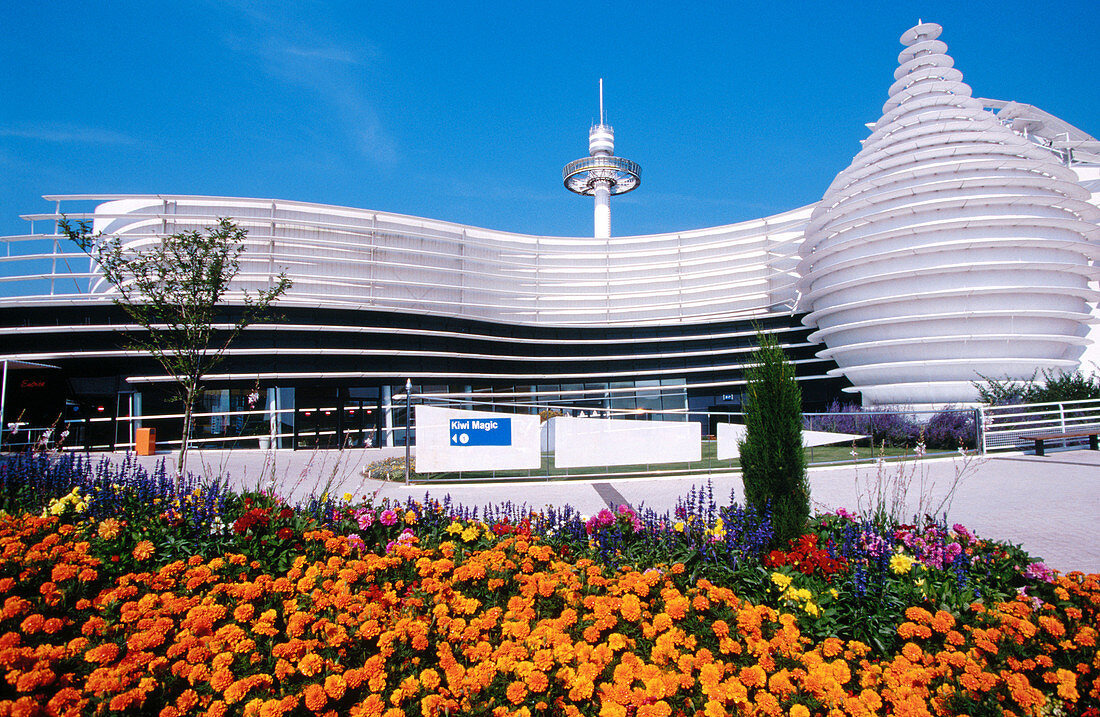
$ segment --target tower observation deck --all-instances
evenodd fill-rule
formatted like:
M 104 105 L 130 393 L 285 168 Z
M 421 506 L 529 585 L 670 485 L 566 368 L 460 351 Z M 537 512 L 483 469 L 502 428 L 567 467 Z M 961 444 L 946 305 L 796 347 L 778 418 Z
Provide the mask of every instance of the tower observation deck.
M 590 156 L 570 162 L 563 168 L 563 183 L 568 190 L 581 195 L 593 196 L 595 200 L 594 221 L 594 238 L 610 238 L 610 196 L 630 192 L 640 185 L 640 166 L 634 162 L 624 158 L 614 156 L 614 129 L 604 121 L 602 78 L 600 84 L 600 120 L 589 131 L 589 146 Z

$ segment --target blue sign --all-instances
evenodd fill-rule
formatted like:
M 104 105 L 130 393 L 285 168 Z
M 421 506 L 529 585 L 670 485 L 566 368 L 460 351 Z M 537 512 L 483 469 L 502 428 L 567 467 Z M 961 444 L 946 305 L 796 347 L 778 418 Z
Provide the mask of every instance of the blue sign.
M 450 431 L 450 446 L 512 446 L 511 418 L 494 418 L 492 419 L 451 419 L 449 423 Z
M 721 399 L 722 402 L 734 402 L 734 394 L 722 394 Z

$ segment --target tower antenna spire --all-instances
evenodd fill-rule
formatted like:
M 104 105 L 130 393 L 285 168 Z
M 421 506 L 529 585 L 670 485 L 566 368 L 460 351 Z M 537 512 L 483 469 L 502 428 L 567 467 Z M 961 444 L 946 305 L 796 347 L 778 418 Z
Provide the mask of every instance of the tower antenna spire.
M 603 99 L 603 80 L 601 77 L 599 80 L 599 99 L 600 113 L 599 113 L 601 125 L 605 124 L 604 104 Z
M 640 184 L 640 167 L 630 160 L 614 156 L 614 129 L 605 123 L 603 96 L 603 78 L 599 79 L 599 96 L 600 108 L 599 123 L 589 129 L 589 156 L 569 163 L 563 168 L 563 180 L 566 188 L 574 193 L 595 197 L 594 236 L 598 239 L 610 239 L 610 196 L 630 192 Z

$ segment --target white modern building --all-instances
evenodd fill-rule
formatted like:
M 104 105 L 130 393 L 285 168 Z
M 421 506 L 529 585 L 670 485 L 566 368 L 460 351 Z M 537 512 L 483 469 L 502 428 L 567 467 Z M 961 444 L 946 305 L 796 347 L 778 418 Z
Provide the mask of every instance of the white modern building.
M 644 236 L 611 237 L 609 197 L 639 186 L 640 167 L 613 154 L 613 132 L 603 119 L 590 132 L 590 157 L 568 164 L 562 175 L 568 189 L 595 197 L 596 237 L 553 237 L 504 232 L 375 211 L 269 199 L 157 195 L 127 196 L 48 195 L 55 211 L 30 216 L 31 232 L 9 238 L 2 275 L 18 294 L 0 298 L 1 360 L 60 367 L 72 409 L 124 418 L 150 414 L 168 380 L 154 363 L 118 342 L 126 320 L 88 259 L 55 236 L 55 221 L 75 202 L 95 200 L 94 229 L 138 245 L 167 234 L 205 227 L 228 215 L 249 232 L 237 291 L 263 288 L 283 269 L 294 282 L 274 321 L 246 330 L 212 380 L 207 409 L 234 411 L 254 391 L 284 416 L 295 438 L 329 432 L 342 444 L 351 440 L 388 442 L 399 419 L 387 408 L 410 376 L 419 390 L 597 409 L 633 410 L 673 418 L 677 412 L 737 409 L 757 329 L 775 333 L 794 361 L 807 403 L 819 407 L 838 397 L 875 405 L 941 405 L 971 402 L 980 376 L 1027 379 L 1040 370 L 1074 370 L 1088 344 L 1097 296 L 1093 260 L 1100 246 L 1100 142 L 1030 105 L 974 98 L 948 54 L 937 24 L 923 23 L 907 31 L 885 106 L 858 154 L 816 204 L 756 220 L 706 229 Z M 202 427 L 208 436 L 228 436 L 226 424 L 211 422 Z

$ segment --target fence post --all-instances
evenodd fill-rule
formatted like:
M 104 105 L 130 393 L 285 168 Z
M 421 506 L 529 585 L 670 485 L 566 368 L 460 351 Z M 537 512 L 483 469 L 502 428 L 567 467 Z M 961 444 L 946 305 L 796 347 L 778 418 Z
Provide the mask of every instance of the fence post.
M 1065 411 L 1063 403 L 1059 403 L 1058 406 L 1060 420 L 1061 432 L 1066 433 Z M 1063 448 L 1067 447 L 1069 443 L 1069 439 L 1063 439 L 1061 442 Z
M 986 449 L 984 423 L 984 406 L 979 405 L 974 411 L 976 448 L 984 456 L 986 453 Z

